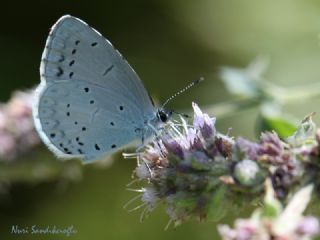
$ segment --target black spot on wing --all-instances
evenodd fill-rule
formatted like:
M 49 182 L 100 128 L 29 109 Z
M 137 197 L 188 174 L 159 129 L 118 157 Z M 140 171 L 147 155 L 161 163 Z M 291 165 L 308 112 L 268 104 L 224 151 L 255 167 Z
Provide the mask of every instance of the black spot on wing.
M 103 76 L 105 76 L 113 69 L 114 65 L 113 64 L 111 65 L 104 71 Z
M 76 142 L 81 146 L 85 145 L 83 144 L 85 143 L 81 142 L 79 137 L 76 137 Z
M 56 74 L 57 78 L 58 77 L 62 76 L 64 72 L 62 68 L 61 67 L 58 67 L 57 71 L 58 70 Z
M 60 63 L 64 61 L 65 60 L 65 56 L 63 55 L 62 54 L 58 60 L 59 63 L 60 61 Z

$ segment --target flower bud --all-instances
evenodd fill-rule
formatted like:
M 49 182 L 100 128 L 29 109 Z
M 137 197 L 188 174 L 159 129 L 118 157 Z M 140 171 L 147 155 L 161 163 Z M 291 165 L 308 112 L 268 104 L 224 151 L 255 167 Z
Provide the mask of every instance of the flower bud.
M 261 183 L 262 177 L 261 171 L 258 165 L 255 161 L 247 159 L 245 159 L 237 163 L 234 169 L 234 176 L 238 182 L 242 185 L 247 186 L 252 186 Z

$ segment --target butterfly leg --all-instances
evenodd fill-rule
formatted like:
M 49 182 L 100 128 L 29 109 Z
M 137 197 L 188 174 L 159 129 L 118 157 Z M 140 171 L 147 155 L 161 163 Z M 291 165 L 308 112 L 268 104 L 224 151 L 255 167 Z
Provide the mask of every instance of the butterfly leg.
M 136 128 L 135 132 L 136 131 L 137 132 L 141 132 L 141 144 L 137 147 L 136 152 L 140 152 L 143 148 L 145 145 L 145 129 L 143 128 Z
M 139 153 L 145 146 L 145 139 L 146 133 L 148 130 L 152 130 L 153 134 L 154 132 L 155 137 L 154 141 L 157 145 L 162 155 L 165 155 L 162 145 L 160 144 L 161 138 L 159 134 L 159 133 L 161 129 L 158 129 L 158 130 L 151 124 L 146 124 L 148 125 L 144 128 L 138 128 L 137 127 L 136 132 L 141 132 L 141 144 L 137 147 L 136 152 L 137 153 Z
M 152 130 L 153 130 L 153 131 L 155 135 L 155 141 L 162 155 L 165 156 L 165 152 L 161 144 L 160 145 L 161 138 L 159 134 L 162 130 L 165 130 L 163 129 L 165 128 L 161 127 L 158 129 L 157 129 L 150 123 L 149 122 L 147 126 Z

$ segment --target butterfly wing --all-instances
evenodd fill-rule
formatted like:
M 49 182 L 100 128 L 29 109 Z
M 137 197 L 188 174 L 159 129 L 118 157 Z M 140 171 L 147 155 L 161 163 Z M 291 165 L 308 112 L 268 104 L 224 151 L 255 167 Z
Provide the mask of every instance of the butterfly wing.
M 139 129 L 145 128 L 145 122 L 155 117 L 155 110 L 143 85 L 138 76 L 115 48 L 95 30 L 79 19 L 69 16 L 64 16 L 59 19 L 50 32 L 42 58 L 40 70 L 41 78 L 41 85 L 36 89 L 37 94 L 33 111 L 36 127 L 42 139 L 54 153 L 60 157 L 68 158 L 77 157 L 83 158 L 89 161 L 111 153 L 141 136 Z

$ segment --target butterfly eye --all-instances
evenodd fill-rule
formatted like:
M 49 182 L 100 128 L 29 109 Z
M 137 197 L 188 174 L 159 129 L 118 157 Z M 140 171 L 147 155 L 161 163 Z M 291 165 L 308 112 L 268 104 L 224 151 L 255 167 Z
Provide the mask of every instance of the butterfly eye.
M 162 110 L 159 110 L 158 113 L 158 118 L 164 123 L 168 120 L 168 116 L 167 113 Z

